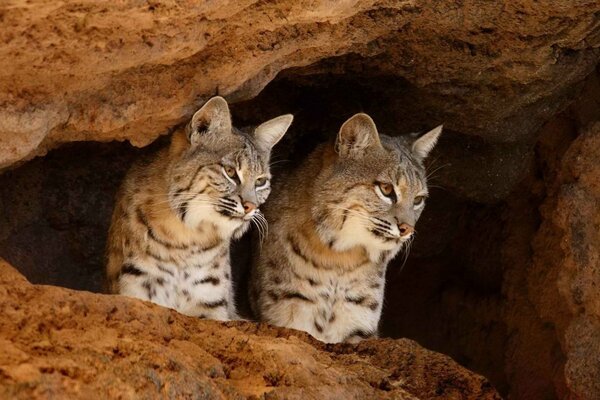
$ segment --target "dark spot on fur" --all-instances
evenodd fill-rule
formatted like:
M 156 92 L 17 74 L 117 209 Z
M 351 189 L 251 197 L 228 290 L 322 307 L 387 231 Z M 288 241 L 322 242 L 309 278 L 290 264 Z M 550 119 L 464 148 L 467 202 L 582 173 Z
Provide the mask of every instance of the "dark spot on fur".
M 196 280 L 192 283 L 195 285 L 210 283 L 214 286 L 218 285 L 220 283 L 220 279 L 217 277 L 211 276 L 209 276 L 199 280 Z
M 289 237 L 288 235 L 288 241 L 293 252 L 304 261 L 309 264 L 312 264 L 311 260 L 305 255 L 298 244 L 294 238 L 290 235 Z
M 310 278 L 309 277 L 308 281 L 311 287 L 312 286 L 316 286 L 320 285 L 320 283 Z
M 348 302 L 358 305 L 363 305 L 363 304 L 367 298 L 363 296 L 357 297 L 346 296 L 345 299 Z
M 165 273 L 173 277 L 174 277 L 174 275 L 173 271 L 172 271 L 166 267 L 162 265 L 158 264 L 157 267 L 160 271 Z
M 353 338 L 358 337 L 363 339 L 367 339 L 372 337 L 375 335 L 371 332 L 365 331 L 361 329 L 356 329 L 346 336 L 343 341 L 347 341 Z
M 121 273 L 122 275 L 126 275 L 141 276 L 146 274 L 146 273 L 130 263 L 127 263 L 122 266 Z
M 309 298 L 298 292 L 287 292 L 287 291 L 282 293 L 282 297 L 286 299 L 296 299 L 312 303 L 313 301 L 309 299 Z
M 383 251 L 380 255 L 379 257 L 378 264 L 383 264 L 386 259 L 387 259 L 390 254 L 390 251 Z
M 314 320 L 314 325 L 316 329 L 319 333 L 322 333 L 323 331 L 323 327 L 320 325 L 315 321 Z
M 156 290 L 155 289 L 149 281 L 145 281 L 142 285 L 146 290 L 148 299 L 151 301 L 156 294 Z
M 227 302 L 225 299 L 221 299 L 221 300 L 210 302 L 199 302 L 198 304 L 199 306 L 211 309 L 227 306 Z
M 185 222 L 185 218 L 188 210 L 188 202 L 184 202 L 180 204 L 178 208 L 178 211 L 181 221 Z

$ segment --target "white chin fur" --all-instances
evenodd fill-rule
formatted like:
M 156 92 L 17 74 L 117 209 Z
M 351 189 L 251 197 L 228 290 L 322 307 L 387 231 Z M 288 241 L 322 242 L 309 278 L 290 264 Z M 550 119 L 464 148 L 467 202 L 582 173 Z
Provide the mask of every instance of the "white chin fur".
M 396 249 L 401 245 L 400 241 L 387 241 L 374 235 L 365 228 L 363 223 L 358 218 L 348 217 L 342 229 L 336 233 L 333 247 L 335 250 L 342 251 L 347 250 L 356 246 L 364 246 L 369 252 L 373 251 L 392 250 Z
M 211 223 L 215 225 L 224 239 L 232 236 L 235 234 L 241 236 L 238 232 L 238 229 L 244 225 L 249 225 L 249 221 L 246 221 L 241 218 L 232 218 L 222 215 L 212 207 L 197 207 L 199 208 L 190 207 L 185 218 L 185 223 L 190 227 L 194 228 L 206 223 Z M 247 230 L 247 226 L 242 230 L 242 234 Z

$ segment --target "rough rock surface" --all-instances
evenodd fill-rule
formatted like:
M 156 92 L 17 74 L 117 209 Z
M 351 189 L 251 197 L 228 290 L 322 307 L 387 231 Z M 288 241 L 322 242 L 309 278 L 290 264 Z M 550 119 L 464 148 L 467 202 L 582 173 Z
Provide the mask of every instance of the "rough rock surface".
M 0 256 L 9 260 L 33 282 L 101 291 L 104 241 L 114 192 L 130 161 L 142 152 L 124 143 L 98 144 L 90 141 L 128 140 L 141 148 L 182 121 L 208 97 L 219 92 L 233 103 L 234 122 L 251 123 L 289 111 L 298 117 L 279 149 L 277 163 L 302 156 L 311 145 L 327 139 L 351 113 L 365 111 L 372 115 L 383 133 L 394 134 L 429 128 L 443 122 L 447 128 L 432 158 L 434 175 L 430 201 L 418 226 L 419 236 L 405 266 L 400 256 L 389 270 L 383 331 L 386 336 L 415 338 L 426 347 L 442 352 L 491 379 L 498 389 L 516 399 L 599 398 L 598 282 L 598 128 L 579 129 L 600 116 L 600 70 L 591 73 L 600 56 L 600 3 L 595 0 L 530 1 L 338 0 L 219 1 L 125 0 L 119 2 L 27 0 L 0 1 L 0 171 L 67 142 L 88 141 L 69 146 L 0 175 Z M 385 350 L 392 347 L 409 359 L 420 348 L 408 341 L 386 341 L 387 345 L 361 344 L 358 348 L 324 348 L 304 337 L 244 324 L 230 326 L 222 333 L 214 323 L 194 321 L 194 330 L 247 338 L 263 351 L 273 335 L 325 352 L 327 364 L 347 359 L 361 368 L 352 379 L 375 370 L 383 372 L 367 382 L 378 387 L 393 361 Z M 25 389 L 67 387 L 85 391 L 85 381 L 70 377 L 89 358 L 100 361 L 87 338 L 69 368 L 55 372 L 51 366 L 65 348 L 28 344 L 9 357 L 29 357 L 43 382 Z M 17 295 L 59 297 L 76 310 L 100 310 L 87 315 L 97 326 L 113 298 L 27 285 L 17 277 Z M 120 299 L 118 329 L 141 336 L 140 319 L 130 328 L 123 310 L 140 315 L 149 307 Z M 31 297 L 22 309 L 68 327 L 69 321 Z M 210 353 L 225 373 L 231 365 L 226 357 L 218 358 L 197 340 L 192 354 Z M 253 363 L 247 374 L 260 382 L 278 378 L 262 377 Z M 165 313 L 148 323 L 163 333 Z M 190 382 L 163 370 L 165 381 Z M 32 336 L 44 328 L 24 320 Z M 577 95 L 576 112 L 562 110 Z M 177 318 L 177 333 L 193 325 Z M 398 396 L 417 393 L 400 384 Z M 83 338 L 86 329 L 77 322 L 74 329 Z M 144 362 L 159 352 L 151 345 Z M 114 376 L 98 362 L 97 371 Z M 2 322 L 18 338 L 14 325 Z M 123 365 L 136 357 L 129 352 Z
M 549 196 L 542 206 L 541 211 L 544 220 L 534 240 L 534 265 L 529 280 L 529 290 L 536 301 L 535 305 L 542 319 L 552 324 L 564 355 L 564 381 L 571 395 L 577 398 L 591 399 L 600 398 L 600 223 L 600 121 L 586 129 L 572 144 L 562 158 L 558 160 L 556 174 L 547 180 Z M 561 376 L 555 386 L 561 389 Z
M 426 350 L 409 340 L 374 340 L 355 345 L 324 345 L 302 333 L 247 322 L 221 323 L 190 318 L 153 304 L 117 296 L 100 295 L 49 286 L 36 286 L 29 283 L 11 266 L 0 259 L 0 397 L 25 399 L 42 398 L 189 398 L 220 399 L 224 398 L 309 399 L 337 398 L 350 399 L 500 399 L 486 379 L 462 368 L 448 357 Z
M 0 168 L 42 153 L 63 142 L 89 140 L 103 141 L 128 139 L 141 147 L 189 116 L 193 109 L 217 91 L 233 101 L 254 97 L 279 71 L 314 64 L 323 71 L 359 70 L 364 78 L 382 73 L 409 81 L 414 96 L 421 98 L 416 108 L 453 130 L 498 141 L 516 141 L 530 135 L 559 108 L 598 61 L 600 40 L 600 3 L 594 0 L 559 0 L 551 2 L 470 0 L 457 3 L 428 0 L 286 0 L 270 2 L 248 0 L 219 2 L 187 1 L 148 1 L 128 0 L 117 2 L 33 0 L 7 0 L 0 7 Z

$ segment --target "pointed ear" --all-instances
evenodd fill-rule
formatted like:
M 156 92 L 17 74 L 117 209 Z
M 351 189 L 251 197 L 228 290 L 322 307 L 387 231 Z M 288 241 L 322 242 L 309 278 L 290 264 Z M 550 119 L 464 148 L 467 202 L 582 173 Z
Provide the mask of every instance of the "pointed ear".
M 260 150 L 265 151 L 270 151 L 275 144 L 281 139 L 288 129 L 293 120 L 293 115 L 289 114 L 285 114 L 265 122 L 260 125 L 255 129 L 254 134 L 255 143 Z
M 188 128 L 188 139 L 193 146 L 200 141 L 202 137 L 209 133 L 230 133 L 232 128 L 230 111 L 226 100 L 219 96 L 212 98 L 201 107 L 193 116 Z
M 370 148 L 381 147 L 379 136 L 374 122 L 367 114 L 359 113 L 347 120 L 341 127 L 336 140 L 335 148 L 337 153 L 342 157 L 361 157 L 365 151 Z
M 434 147 L 435 146 L 442 131 L 443 125 L 437 127 L 426 133 L 413 142 L 412 147 L 412 151 L 415 156 L 421 160 L 427 157 L 427 156 Z

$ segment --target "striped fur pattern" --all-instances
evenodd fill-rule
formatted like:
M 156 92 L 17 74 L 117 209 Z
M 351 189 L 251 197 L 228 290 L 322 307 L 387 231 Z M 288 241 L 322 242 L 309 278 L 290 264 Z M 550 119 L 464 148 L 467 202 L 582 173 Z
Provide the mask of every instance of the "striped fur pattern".
M 285 179 L 281 179 L 265 209 L 265 214 L 270 223 L 268 239 L 253 263 L 250 291 L 251 306 L 258 319 L 277 325 L 302 330 L 325 342 L 353 342 L 376 336 L 382 309 L 387 264 L 413 236 L 414 226 L 424 207 L 427 190 L 426 175 L 423 160 L 435 144 L 441 131 L 441 126 L 419 137 L 391 137 L 379 135 L 371 118 L 365 114 L 358 114 L 343 123 L 335 144 L 325 144 L 316 149 L 301 166 Z
M 270 192 L 269 160 L 271 148 L 283 135 L 293 120 L 291 115 L 280 116 L 259 126 L 251 133 L 245 133 L 232 128 L 228 105 L 222 97 L 215 97 L 207 102 L 194 116 L 187 126 L 174 134 L 170 146 L 161 150 L 153 157 L 134 166 L 127 175 L 118 195 L 109 234 L 107 274 L 111 292 L 147 300 L 192 316 L 222 320 L 236 319 L 231 273 L 229 248 L 231 239 L 241 236 L 253 221 L 262 228 L 264 218 L 258 208 L 266 199 Z

